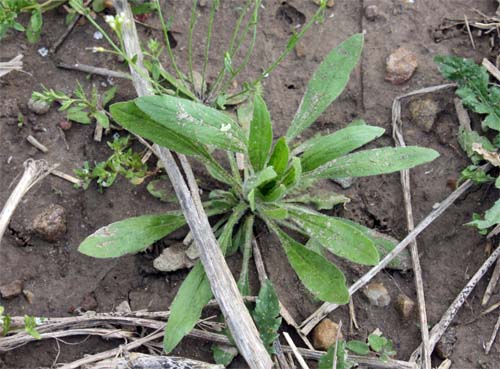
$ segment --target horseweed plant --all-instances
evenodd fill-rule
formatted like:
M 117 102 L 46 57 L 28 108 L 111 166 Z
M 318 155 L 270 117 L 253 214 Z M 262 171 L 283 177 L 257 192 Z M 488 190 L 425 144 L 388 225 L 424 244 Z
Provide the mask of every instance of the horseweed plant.
M 284 229 L 290 229 L 338 256 L 359 264 L 372 265 L 379 261 L 378 247 L 380 242 L 370 229 L 345 219 L 327 216 L 308 207 L 310 203 L 335 205 L 330 193 L 328 198 L 312 194 L 308 189 L 319 180 L 368 176 L 398 171 L 431 161 L 439 155 L 433 150 L 419 147 L 383 148 L 352 152 L 383 134 L 383 128 L 368 125 L 359 120 L 332 134 L 316 136 L 302 143 L 295 144 L 297 136 L 312 124 L 343 90 L 361 55 L 364 35 L 356 34 L 342 43 L 328 54 L 309 82 L 305 94 L 286 134 L 273 144 L 273 133 L 270 115 L 259 88 L 252 90 L 247 101 L 237 109 L 237 118 L 197 102 L 167 95 L 141 97 L 131 101 L 113 104 L 110 108 L 113 119 L 126 129 L 171 150 L 191 157 L 204 164 L 215 179 L 224 184 L 224 188 L 211 191 L 204 207 L 209 217 L 220 215 L 214 230 L 223 253 L 228 256 L 240 250 L 244 257 L 238 283 L 242 294 L 249 294 L 248 269 L 256 220 L 261 221 L 277 236 L 292 267 L 305 287 L 318 299 L 339 304 L 348 303 L 349 295 L 344 274 L 320 253 L 309 249 L 288 234 Z M 112 258 L 145 250 L 149 246 L 187 223 L 179 210 L 157 215 L 147 215 L 127 219 L 106 226 L 84 240 L 79 248 L 80 252 L 98 258 Z M 182 284 L 171 306 L 171 314 L 167 324 L 164 345 L 165 351 L 169 353 L 194 326 L 200 317 L 203 308 L 213 296 L 202 265 L 199 261 Z M 213 150 L 226 151 L 231 170 L 227 171 L 212 155 Z M 239 170 L 237 157 L 243 158 L 244 168 Z

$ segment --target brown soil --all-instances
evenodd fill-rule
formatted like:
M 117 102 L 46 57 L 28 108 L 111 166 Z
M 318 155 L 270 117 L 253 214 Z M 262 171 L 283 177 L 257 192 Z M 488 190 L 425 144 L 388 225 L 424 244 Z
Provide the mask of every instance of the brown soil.
M 21 296 L 1 303 L 11 315 L 61 316 L 70 314 L 81 305 L 89 294 L 96 298 L 98 311 L 110 311 L 123 300 L 129 300 L 132 309 L 166 310 L 187 272 L 159 274 L 152 267 L 153 252 L 111 260 L 95 260 L 78 253 L 77 247 L 84 238 L 99 227 L 130 216 L 160 212 L 170 207 L 153 199 L 142 185 L 135 187 L 122 178 L 111 188 L 100 194 L 93 185 L 88 191 L 75 190 L 70 183 L 51 176 L 29 192 L 15 213 L 0 249 L 0 285 L 22 278 L 25 287 L 36 295 L 31 305 Z M 487 0 L 417 0 L 413 3 L 401 0 L 339 0 L 327 13 L 325 22 L 314 27 L 300 44 L 306 56 L 299 57 L 293 52 L 264 83 L 265 96 L 274 119 L 276 136 L 284 133 L 296 109 L 311 73 L 329 50 L 353 33 L 366 31 L 366 42 L 362 62 L 345 91 L 305 136 L 339 129 L 356 117 L 387 129 L 387 133 L 376 142 L 376 146 L 393 145 L 390 133 L 390 108 L 394 97 L 413 90 L 443 82 L 432 59 L 437 54 L 455 54 L 480 60 L 484 57 L 496 57 L 497 49 L 491 52 L 488 37 L 476 38 L 477 50 L 472 50 L 467 34 L 457 32 L 439 43 L 435 42 L 431 31 L 446 17 L 461 18 L 474 7 L 487 14 L 495 13 L 497 1 Z M 112 56 L 88 52 L 84 48 L 106 44 L 93 38 L 94 29 L 88 24 L 77 27 L 54 57 L 41 57 L 36 49 L 50 46 L 64 31 L 63 16 L 53 12 L 46 15 L 42 38 L 36 45 L 29 45 L 22 34 L 12 34 L 0 43 L 0 55 L 4 60 L 23 52 L 25 73 L 11 73 L 0 81 L 0 205 L 6 201 L 25 160 L 30 157 L 61 163 L 60 170 L 70 173 L 85 161 L 103 160 L 109 153 L 107 146 L 92 141 L 93 127 L 75 124 L 66 134 L 70 150 L 65 149 L 57 128 L 64 116 L 53 107 L 47 115 L 35 116 L 25 108 L 32 91 L 41 85 L 70 92 L 78 79 L 87 89 L 93 83 L 102 88 L 108 82 L 102 77 L 87 78 L 84 74 L 56 69 L 57 59 L 117 69 L 124 69 Z M 484 185 L 475 188 L 459 200 L 419 238 L 419 244 L 430 325 L 435 324 L 460 290 L 485 259 L 485 240 L 473 229 L 463 226 L 475 212 L 482 212 L 498 198 L 498 191 Z M 449 184 L 467 164 L 466 157 L 457 149 L 456 132 L 457 123 L 452 102 L 454 94 L 450 91 L 431 95 L 441 108 L 433 131 L 427 133 L 408 119 L 404 104 L 407 143 L 435 148 L 441 153 L 440 159 L 412 171 L 413 204 L 417 222 L 429 213 L 434 205 L 450 193 Z M 358 180 L 345 193 L 353 200 L 340 214 L 401 239 L 406 233 L 401 187 L 398 174 Z M 497 368 L 500 361 L 500 338 L 487 357 L 482 345 L 489 337 L 498 314 L 491 314 L 469 323 L 482 311 L 480 301 L 488 279 L 483 278 L 454 321 L 458 339 L 451 357 L 454 368 Z M 269 1 L 264 1 L 256 51 L 245 76 L 254 76 L 281 52 L 294 26 L 308 20 L 317 9 L 312 1 Z M 344 336 L 361 339 L 377 327 L 395 342 L 399 358 L 406 359 L 420 341 L 416 316 L 407 322 L 400 319 L 393 302 L 386 308 L 372 307 L 363 294 L 355 294 L 354 301 L 360 330 L 351 335 L 345 329 Z M 58 344 L 54 341 L 37 342 L 0 356 L 0 369 L 51 367 L 58 354 L 57 362 L 63 363 L 116 346 L 117 342 L 77 338 Z M 280 297 L 297 321 L 302 321 L 320 305 L 304 289 L 286 262 L 282 251 L 273 237 L 263 232 L 259 238 L 268 270 Z M 52 203 L 61 204 L 67 210 L 68 232 L 61 241 L 51 244 L 29 234 L 34 217 Z M 409 82 L 396 87 L 384 81 L 385 58 L 400 45 L 418 54 L 419 69 Z M 238 1 L 222 1 L 215 30 L 214 46 L 208 74 L 214 78 L 235 17 Z M 173 26 L 181 68 L 185 65 L 190 2 L 169 0 L 166 14 L 174 17 Z M 412 273 L 383 272 L 375 279 L 387 286 L 394 301 L 400 291 L 415 299 Z M 174 353 L 210 361 L 210 344 L 186 339 Z M 203 8 L 198 26 L 196 65 L 201 70 L 204 30 L 207 25 L 208 8 Z M 363 15 L 363 6 L 378 5 L 381 15 L 376 21 L 368 21 Z M 31 133 L 50 149 L 43 155 L 25 141 Z M 117 81 L 120 86 L 118 100 L 132 98 L 135 94 L 130 84 Z M 348 323 L 348 308 L 344 307 L 329 315 L 332 320 Z M 345 266 L 349 281 L 354 281 L 361 271 Z M 29 119 L 19 130 L 16 119 L 19 110 Z M 159 248 L 183 236 L 182 231 L 160 243 Z M 337 185 L 327 182 L 322 185 L 328 190 L 343 192 Z M 141 28 L 143 36 L 162 37 L 157 32 Z M 237 256 L 228 261 L 232 267 L 239 264 Z M 500 297 L 498 287 L 491 301 L 496 303 Z M 246 367 L 240 358 L 231 367 Z

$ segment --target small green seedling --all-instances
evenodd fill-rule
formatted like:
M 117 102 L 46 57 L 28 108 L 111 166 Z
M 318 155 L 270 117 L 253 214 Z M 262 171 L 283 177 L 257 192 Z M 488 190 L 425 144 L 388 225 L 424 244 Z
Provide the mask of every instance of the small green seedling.
M 56 91 L 52 89 L 48 89 L 43 86 L 43 92 L 37 92 L 35 91 L 31 94 L 33 99 L 45 102 L 49 104 L 56 102 L 60 104 L 59 111 L 66 111 L 67 119 L 78 123 L 88 125 L 95 119 L 99 124 L 105 128 L 109 128 L 109 122 L 108 113 L 103 109 L 109 104 L 116 94 L 117 88 L 116 86 L 111 87 L 100 96 L 95 85 L 92 87 L 91 96 L 88 98 L 82 86 L 78 81 L 77 87 L 73 93 L 74 97 L 71 97 L 60 91 Z
M 86 190 L 92 181 L 96 180 L 100 190 L 111 187 L 115 181 L 118 175 L 122 175 L 134 185 L 141 184 L 149 175 L 155 174 L 149 172 L 146 164 L 142 162 L 141 156 L 130 148 L 130 135 L 123 137 L 116 137 L 113 141 L 107 142 L 108 146 L 113 150 L 113 154 L 105 161 L 97 163 L 92 167 L 86 160 L 83 167 L 75 170 L 75 174 L 81 181 L 80 187 Z
M 25 315 L 24 318 L 24 328 L 25 332 L 29 334 L 36 339 L 41 339 L 41 334 L 37 331 L 36 327 L 43 322 L 44 318 L 38 318 L 33 316 Z M 6 336 L 11 330 L 11 324 L 12 320 L 10 315 L 5 314 L 5 308 L 2 306 L 0 306 L 0 336 Z
M 459 127 L 459 144 L 473 163 L 463 170 L 461 174 L 461 181 L 469 179 L 478 184 L 487 183 L 494 183 L 496 188 L 500 190 L 500 175 L 493 176 L 487 173 L 481 168 L 481 164 L 488 162 L 494 167 L 500 168 L 499 150 L 500 146 L 500 88 L 489 83 L 489 74 L 486 68 L 476 64 L 473 60 L 452 56 L 440 56 L 435 58 L 444 77 L 457 83 L 458 87 L 456 93 L 460 98 L 465 106 L 482 117 L 481 131 L 472 130 L 471 127 Z M 491 209 L 486 211 L 483 220 L 479 214 L 473 214 L 473 220 L 466 225 L 475 226 L 481 234 L 487 234 L 491 228 L 500 225 L 500 200 L 497 200 Z M 491 141 L 485 134 L 492 132 L 496 134 Z
M 2 336 L 6 336 L 9 332 L 11 324 L 11 319 L 10 315 L 6 314 L 5 313 L 5 308 L 2 306 L 0 306 L 0 324 L 2 329 L 0 333 L 1 333 Z
M 383 361 L 387 361 L 391 357 L 397 354 L 394 348 L 393 344 L 391 340 L 381 335 L 382 334 L 373 333 L 368 336 L 367 342 L 364 342 L 356 340 L 348 341 L 346 345 L 347 350 L 360 355 L 369 355 L 370 353 L 374 353 Z
M 309 127 L 340 94 L 345 87 L 360 57 L 363 45 L 363 34 L 356 34 L 345 41 L 327 55 L 310 81 L 302 101 L 285 136 L 273 142 L 273 132 L 270 114 L 259 89 L 252 90 L 250 99 L 237 110 L 238 120 L 228 114 L 199 103 L 168 95 L 150 96 L 111 105 L 110 111 L 114 120 L 128 130 L 169 149 L 196 159 L 205 166 L 213 177 L 223 184 L 222 188 L 211 191 L 204 206 L 208 216 L 221 215 L 223 220 L 216 234 L 223 253 L 229 256 L 240 250 L 243 258 L 238 284 L 243 295 L 249 292 L 248 268 L 251 255 L 251 244 L 257 223 L 264 224 L 277 236 L 291 265 L 304 285 L 317 299 L 339 304 L 346 304 L 350 298 L 345 277 L 339 268 L 322 255 L 305 247 L 285 230 L 292 230 L 306 238 L 316 241 L 326 250 L 338 256 L 359 264 L 373 265 L 379 262 L 379 239 L 370 229 L 350 221 L 325 215 L 310 208 L 311 198 L 304 204 L 304 193 L 315 194 L 310 188 L 322 179 L 368 176 L 395 172 L 431 161 L 439 155 L 433 150 L 419 147 L 383 148 L 352 152 L 383 134 L 384 130 L 358 121 L 339 131 L 328 135 L 319 135 L 301 143 L 296 142 L 297 136 Z M 114 223 L 98 231 L 83 241 L 79 248 L 80 252 L 98 258 L 111 258 L 141 251 L 185 224 L 185 219 L 178 211 L 163 214 L 141 216 Z M 200 317 L 203 308 L 213 296 L 201 263 L 197 263 L 181 286 L 171 306 L 171 314 L 167 324 L 164 345 L 165 351 L 169 353 L 194 326 Z M 227 152 L 229 171 L 211 153 L 217 149 Z

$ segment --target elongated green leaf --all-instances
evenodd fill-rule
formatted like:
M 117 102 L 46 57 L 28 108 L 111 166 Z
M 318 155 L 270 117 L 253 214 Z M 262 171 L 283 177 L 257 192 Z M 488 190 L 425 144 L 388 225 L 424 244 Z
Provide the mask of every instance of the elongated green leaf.
M 384 257 L 395 248 L 399 241 L 390 236 L 364 226 L 348 219 L 335 217 L 336 220 L 347 224 L 357 229 L 373 241 L 381 257 Z M 412 263 L 410 253 L 407 249 L 405 249 L 392 259 L 387 267 L 391 269 L 406 271 L 412 269 Z
M 273 345 L 274 342 L 279 336 L 277 332 L 281 324 L 280 309 L 279 301 L 273 286 L 269 280 L 266 280 L 263 284 L 257 297 L 255 309 L 252 314 L 259 332 L 261 340 L 269 353 L 274 355 L 275 351 Z
M 274 202 L 282 198 L 283 198 L 287 191 L 287 189 L 285 185 L 281 184 L 280 185 L 276 187 L 269 192 L 262 196 L 263 201 L 268 202 Z
M 302 174 L 302 169 L 300 159 L 296 157 L 295 157 L 293 158 L 292 159 L 291 165 L 289 168 L 286 172 L 281 182 L 284 185 L 289 189 L 293 187 L 298 184 L 301 178 Z
M 180 98 L 167 95 L 160 96 L 146 96 L 135 99 L 136 106 L 153 120 L 161 125 L 173 131 L 190 138 L 196 142 L 208 145 L 212 145 L 220 149 L 238 152 L 244 152 L 246 144 L 245 136 L 241 128 L 237 124 L 229 115 L 199 103 Z
M 142 251 L 156 241 L 168 235 L 185 224 L 184 216 L 179 212 L 154 215 L 147 215 L 125 219 L 111 224 L 100 229 L 93 234 L 87 237 L 79 246 L 79 251 L 83 254 L 97 258 L 113 258 L 136 252 Z
M 288 141 L 294 138 L 313 123 L 334 100 L 341 94 L 348 82 L 351 73 L 355 67 L 361 55 L 364 39 L 363 34 L 355 34 L 342 43 L 330 52 L 318 68 L 309 82 L 307 89 L 297 112 L 286 135 Z
M 493 206 L 493 207 L 486 211 L 485 214 L 484 220 L 477 219 L 471 222 L 467 223 L 467 225 L 474 226 L 481 230 L 485 230 L 495 225 L 500 223 L 500 200 L 497 200 Z
M 275 178 L 276 178 L 277 174 L 276 173 L 272 167 L 266 167 L 266 168 L 261 171 L 262 172 L 257 173 L 253 176 L 247 180 L 244 186 L 245 190 L 247 193 L 254 189 L 269 182 Z
M 112 104 L 110 110 L 114 120 L 127 130 L 153 142 L 176 152 L 187 155 L 207 158 L 209 155 L 205 148 L 188 137 L 163 126 L 151 119 L 137 107 L 133 101 Z
M 318 241 L 326 248 L 336 255 L 343 257 L 354 262 L 366 265 L 375 265 L 379 260 L 379 255 L 372 240 L 367 237 L 361 232 L 352 226 L 333 218 L 301 207 L 288 205 L 287 208 L 295 223 L 301 227 L 310 237 Z
M 255 94 L 253 116 L 249 129 L 248 150 L 248 156 L 251 164 L 255 171 L 259 171 L 263 169 L 266 163 L 272 143 L 272 130 L 270 114 L 263 99 L 259 94 Z
M 246 217 L 243 225 L 242 244 L 240 248 L 243 254 L 242 265 L 240 271 L 240 275 L 237 283 L 240 291 L 243 296 L 246 296 L 250 294 L 249 276 L 248 272 L 249 264 L 252 253 L 252 248 L 251 241 L 252 243 L 253 234 L 254 216 L 251 214 Z
M 367 355 L 370 351 L 370 347 L 364 342 L 357 340 L 351 340 L 353 341 L 348 341 L 346 344 L 347 349 L 357 354 L 362 355 Z
M 396 172 L 404 169 L 408 169 L 431 161 L 439 156 L 438 152 L 431 149 L 419 147 L 410 146 L 394 148 L 390 147 L 361 151 L 344 156 L 327 163 L 308 173 L 311 178 L 330 178 L 361 177 Z
M 299 203 L 305 204 L 312 205 L 318 210 L 327 210 L 332 209 L 335 205 L 348 203 L 350 200 L 349 198 L 343 195 L 328 191 L 322 192 L 320 191 L 316 193 L 303 193 L 295 197 L 285 200 L 286 202 Z
M 329 347 L 326 353 L 322 355 L 319 361 L 318 368 L 319 369 L 338 369 L 333 367 L 334 347 Z
M 279 177 L 284 173 L 288 165 L 289 155 L 289 148 L 287 143 L 285 137 L 281 137 L 281 138 L 277 140 L 270 158 L 268 165 L 273 167 Z
M 288 259 L 292 267 L 305 287 L 316 297 L 324 301 L 339 304 L 346 304 L 349 300 L 349 294 L 343 273 L 334 265 L 322 256 L 313 251 L 309 250 L 304 246 L 293 239 L 277 227 L 272 227 L 273 231 L 277 234 L 284 249 Z
M 200 318 L 203 309 L 213 296 L 208 279 L 202 265 L 199 261 L 190 272 L 182 284 L 170 308 L 170 315 L 166 326 L 163 344 L 164 350 L 167 354 L 173 350 L 186 334 L 192 330 Z
M 384 129 L 377 127 L 365 125 L 353 126 L 342 129 L 332 134 L 325 136 L 321 136 L 315 137 L 305 142 L 301 147 L 304 152 L 301 158 L 302 168 L 304 172 L 310 171 L 326 163 L 350 152 L 364 145 L 378 137 L 384 133 Z

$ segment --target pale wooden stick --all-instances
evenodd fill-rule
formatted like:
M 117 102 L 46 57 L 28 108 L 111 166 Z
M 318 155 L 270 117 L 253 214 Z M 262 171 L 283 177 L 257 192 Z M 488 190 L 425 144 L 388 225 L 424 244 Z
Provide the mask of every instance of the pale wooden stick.
M 488 354 L 489 354 L 490 351 L 495 340 L 497 335 L 500 328 L 500 312 L 496 323 L 489 341 L 488 342 L 485 347 L 485 353 Z
M 58 170 L 52 170 L 51 173 L 53 175 L 63 179 L 71 183 L 78 185 L 80 185 L 82 181 L 77 178 L 65 173 Z
M 468 20 L 467 16 L 464 13 L 464 19 L 466 27 L 473 49 L 476 49 L 476 47 L 472 34 Z
M 459 310 L 476 285 L 482 278 L 500 255 L 500 245 L 487 259 L 478 270 L 458 295 L 443 315 L 440 321 L 431 329 L 430 336 L 430 347 L 432 351 L 440 339 L 453 320 Z M 421 353 L 421 345 L 413 352 L 410 361 L 414 361 L 417 360 Z
M 53 170 L 55 166 L 50 168 L 45 160 L 38 160 L 28 159 L 23 164 L 24 168 L 24 172 L 19 182 L 5 204 L 0 214 L 0 244 L 11 218 L 20 201 L 30 188 L 46 176 Z
M 498 260 L 497 260 L 495 268 L 485 291 L 482 301 L 482 306 L 484 306 L 488 303 L 495 288 L 500 278 L 500 259 Z
M 492 63 L 487 59 L 485 57 L 482 62 L 482 66 L 483 66 L 487 69 L 489 73 L 499 81 L 500 81 L 500 70 Z
M 128 74 L 123 72 L 111 70 L 104 68 L 78 63 L 71 64 L 61 63 L 56 66 L 63 69 L 79 71 L 84 73 L 98 75 L 105 77 L 117 78 L 124 79 L 131 79 L 131 76 Z
M 215 297 L 219 304 L 222 312 L 231 331 L 237 347 L 251 369 L 272 369 L 273 363 L 260 338 L 259 334 L 238 290 L 237 285 L 228 267 L 213 233 L 201 203 L 196 183 L 191 180 L 192 171 L 188 164 L 184 169 L 191 187 L 190 191 L 170 151 L 164 148 L 154 145 L 155 152 L 159 155 L 169 176 L 180 203 L 183 212 L 200 252 L 200 257 Z M 123 16 L 124 20 L 122 31 L 125 50 L 130 58 L 136 58 L 136 65 L 130 69 L 134 86 L 139 96 L 150 95 L 154 92 L 149 81 L 140 75 L 148 75 L 143 65 L 143 58 L 132 13 L 126 0 L 115 0 L 114 2 L 117 13 Z
M 374 267 L 357 281 L 348 289 L 351 296 L 362 287 L 368 283 L 376 274 L 386 267 L 388 263 L 410 244 L 411 241 L 413 240 L 447 209 L 463 194 L 473 185 L 473 181 L 467 180 L 444 200 L 421 221 L 403 240 Z M 304 321 L 301 326 L 301 330 L 305 335 L 309 334 L 316 325 L 326 316 L 331 312 L 336 309 L 339 305 L 328 303 L 324 303 L 321 307 Z
M 422 354 L 423 358 L 422 369 L 432 369 L 431 358 L 432 351 L 430 350 L 429 333 L 426 310 L 425 297 L 423 283 L 422 271 L 419 258 L 419 253 L 416 238 L 410 244 L 410 249 L 414 274 L 415 286 L 417 294 L 417 298 L 419 314 L 420 328 L 423 345 Z M 408 231 L 414 230 L 414 220 L 411 202 L 410 173 L 408 169 L 400 171 L 400 177 L 403 193 Z M 401 119 L 401 97 L 396 97 L 393 102 L 392 111 L 392 122 L 393 136 L 396 146 L 401 147 L 406 147 L 403 134 L 403 123 Z
M 44 153 L 46 153 L 48 152 L 48 148 L 41 143 L 34 137 L 32 135 L 28 135 L 27 137 L 27 141 L 32 145 L 39 150 Z
M 451 368 L 451 364 L 452 364 L 451 360 L 447 359 L 443 361 L 438 368 L 439 369 L 449 369 Z
M 22 63 L 23 56 L 24 55 L 20 54 L 7 62 L 0 62 L 0 77 L 4 76 L 5 75 L 14 70 L 22 70 L 23 66 L 23 61 Z
M 354 327 L 357 330 L 359 330 L 359 326 L 357 322 L 353 298 L 351 297 L 349 301 L 349 306 L 350 326 L 350 331 L 352 332 Z
M 141 369 L 164 368 L 202 369 L 224 369 L 222 365 L 211 364 L 199 361 L 178 357 L 148 355 L 140 353 L 126 353 L 123 357 L 102 361 L 88 368 L 89 369 L 105 369 L 128 368 Z
M 96 122 L 93 139 L 97 142 L 101 142 L 102 140 L 102 139 L 104 128 L 101 124 L 97 123 Z
M 338 343 L 340 336 L 342 325 L 342 321 L 339 321 L 336 338 L 335 345 L 333 353 L 333 362 L 332 369 L 337 369 L 337 357 L 338 347 Z
M 472 130 L 471 127 L 471 123 L 470 118 L 467 111 L 464 107 L 462 102 L 460 98 L 454 98 L 454 104 L 458 120 L 459 120 L 459 126 L 469 132 Z
M 303 369 L 309 369 L 308 365 L 307 364 L 302 356 L 291 338 L 287 332 L 283 332 L 283 335 L 291 348 L 294 355 L 299 364 L 302 368 Z

